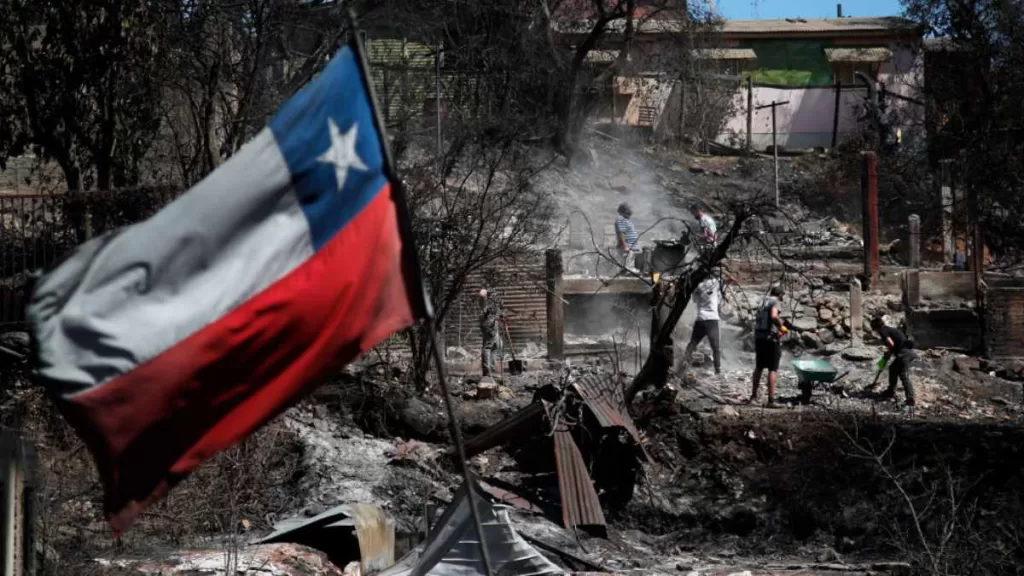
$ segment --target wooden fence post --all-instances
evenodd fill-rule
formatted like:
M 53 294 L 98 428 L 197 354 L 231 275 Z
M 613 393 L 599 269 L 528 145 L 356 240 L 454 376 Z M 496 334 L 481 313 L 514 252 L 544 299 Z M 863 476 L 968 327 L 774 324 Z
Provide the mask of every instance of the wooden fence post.
M 908 266 L 913 269 L 920 268 L 920 249 L 921 245 L 920 228 L 920 217 L 916 214 L 909 216 L 908 225 L 909 230 L 908 239 L 909 244 L 908 249 Z
M 849 286 L 850 298 L 850 312 L 851 316 L 850 320 L 851 340 L 854 347 L 860 346 L 862 341 L 862 326 L 863 322 L 862 309 L 862 291 L 861 284 L 858 279 L 853 279 Z
M 864 251 L 864 274 L 867 284 L 864 288 L 870 290 L 877 288 L 879 269 L 879 211 L 878 207 L 879 199 L 878 191 L 877 156 L 874 151 L 863 152 L 862 180 Z

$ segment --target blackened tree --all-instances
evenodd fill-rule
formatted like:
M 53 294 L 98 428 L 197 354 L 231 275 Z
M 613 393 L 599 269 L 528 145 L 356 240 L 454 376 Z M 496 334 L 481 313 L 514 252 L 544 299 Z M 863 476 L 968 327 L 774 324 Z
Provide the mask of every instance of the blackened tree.
M 1021 105 L 1024 82 L 1020 72 L 1024 67 L 1024 6 L 1019 2 L 996 0 L 903 0 L 907 16 L 923 25 L 929 37 L 925 92 L 929 109 L 932 160 L 943 158 L 951 159 L 974 216 L 984 230 L 984 241 L 998 253 L 1005 255 L 1018 253 L 1024 245 L 1024 227 L 1019 216 L 1024 208 L 1024 109 Z
M 146 0 L 57 0 L 42 3 L 23 0 L 0 2 L 0 119 L 0 161 L 31 151 L 42 160 L 57 162 L 70 190 L 128 185 L 138 181 L 141 164 L 159 128 L 160 80 L 167 52 L 162 35 L 164 14 Z

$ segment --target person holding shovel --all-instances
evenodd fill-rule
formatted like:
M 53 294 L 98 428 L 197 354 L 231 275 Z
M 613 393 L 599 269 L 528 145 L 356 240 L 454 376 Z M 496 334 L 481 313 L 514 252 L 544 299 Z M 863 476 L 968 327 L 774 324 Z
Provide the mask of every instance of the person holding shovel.
M 888 366 L 889 387 L 880 396 L 885 399 L 890 399 L 895 397 L 897 382 L 901 380 L 905 394 L 907 407 L 914 407 L 916 403 L 914 389 L 909 376 L 909 369 L 916 356 L 913 349 L 913 342 L 897 329 L 886 325 L 882 317 L 876 317 L 871 320 L 871 328 L 878 333 L 886 347 L 886 353 L 879 363 L 879 373 Z M 877 382 L 878 377 L 868 390 L 873 390 Z
M 483 288 L 479 291 L 481 311 L 479 318 L 479 325 L 482 341 L 481 358 L 482 376 L 491 376 L 494 369 L 495 356 L 501 344 L 501 337 L 498 323 L 503 321 L 503 314 L 500 306 L 496 300 L 490 296 L 487 289 Z

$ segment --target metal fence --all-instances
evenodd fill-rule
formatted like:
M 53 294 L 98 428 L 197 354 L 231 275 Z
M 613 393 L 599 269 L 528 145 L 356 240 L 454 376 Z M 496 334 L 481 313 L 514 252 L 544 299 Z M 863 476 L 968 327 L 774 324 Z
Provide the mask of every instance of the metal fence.
M 0 195 L 0 327 L 24 323 L 24 311 L 29 289 L 28 282 L 31 273 L 59 261 L 71 249 L 85 240 L 146 219 L 180 194 L 180 190 L 173 188 L 141 188 L 87 193 L 80 195 L 61 194 L 55 195 Z

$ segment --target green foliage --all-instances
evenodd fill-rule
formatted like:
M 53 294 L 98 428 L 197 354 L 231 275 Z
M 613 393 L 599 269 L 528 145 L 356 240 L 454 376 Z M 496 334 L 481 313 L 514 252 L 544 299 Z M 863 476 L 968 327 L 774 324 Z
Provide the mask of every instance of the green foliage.
M 59 165 L 70 189 L 127 185 L 138 181 L 140 162 L 148 150 L 159 126 L 159 78 L 166 53 L 161 40 L 161 13 L 144 0 L 55 0 L 51 1 L 10 0 L 0 4 L 0 92 L 0 161 L 28 152 Z

